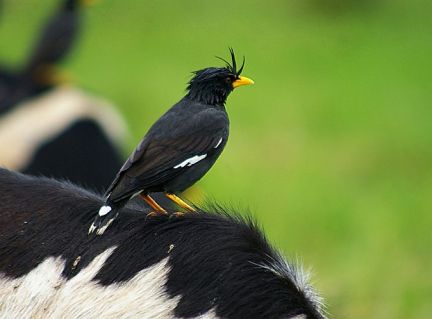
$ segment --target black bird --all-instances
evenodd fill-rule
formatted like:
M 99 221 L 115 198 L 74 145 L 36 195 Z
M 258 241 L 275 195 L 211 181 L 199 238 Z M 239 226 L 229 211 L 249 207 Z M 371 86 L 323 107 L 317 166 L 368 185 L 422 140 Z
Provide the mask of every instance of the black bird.
M 139 194 L 153 209 L 155 214 L 159 213 L 166 214 L 165 210 L 148 195 L 152 192 L 164 192 L 167 197 L 186 210 L 193 211 L 194 209 L 178 197 L 176 193 L 183 191 L 202 178 L 215 162 L 226 145 L 229 133 L 229 120 L 225 107 L 225 103 L 228 96 L 236 87 L 255 83 L 251 79 L 241 76 L 245 59 L 238 71 L 233 50 L 230 49 L 232 64 L 222 59 L 227 65 L 221 68 L 212 67 L 196 71 L 187 88 L 187 94 L 164 114 L 158 121 L 154 123 L 141 142 L 124 164 L 105 194 L 105 203 L 100 209 L 97 216 L 89 229 L 89 233 L 96 231 L 100 236 L 117 216 L 120 209 L 135 195 Z
M 89 3 L 89 0 L 64 0 L 56 13 L 46 24 L 36 44 L 28 61 L 24 71 L 30 74 L 47 77 L 51 75 L 53 66 L 59 62 L 68 54 L 76 39 L 80 26 L 80 19 L 79 8 Z M 49 78 L 45 81 L 53 80 Z
M 28 59 L 20 70 L 10 71 L 0 65 L 0 113 L 4 113 L 22 101 L 50 90 L 58 83 L 61 77 L 55 69 L 55 66 L 61 62 L 70 51 L 74 44 L 80 29 L 81 19 L 79 9 L 85 5 L 90 4 L 92 0 L 62 0 L 61 4 L 54 14 L 51 16 L 43 27 L 33 48 L 32 49 Z

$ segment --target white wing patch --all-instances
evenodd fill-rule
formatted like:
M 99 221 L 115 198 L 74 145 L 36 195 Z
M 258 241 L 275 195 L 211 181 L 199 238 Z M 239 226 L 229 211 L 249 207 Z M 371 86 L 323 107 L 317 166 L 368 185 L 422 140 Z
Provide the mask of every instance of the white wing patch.
M 190 166 L 189 167 L 193 165 L 207 157 L 207 154 L 202 154 L 204 155 L 196 155 L 185 160 L 172 168 L 175 168 L 173 169 L 182 168 L 186 166 Z
M 99 210 L 99 216 L 103 216 L 109 213 L 112 209 L 110 206 L 102 206 Z
M 218 148 L 221 143 L 222 143 L 223 139 L 224 138 L 220 138 L 217 144 L 215 145 L 217 146 L 214 146 L 215 149 Z

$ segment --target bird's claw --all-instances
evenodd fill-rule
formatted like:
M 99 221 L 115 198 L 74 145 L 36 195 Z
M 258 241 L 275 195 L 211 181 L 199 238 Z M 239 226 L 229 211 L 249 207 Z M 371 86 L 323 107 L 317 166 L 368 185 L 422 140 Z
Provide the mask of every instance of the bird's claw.
M 165 211 L 153 211 L 149 212 L 146 216 L 146 218 L 158 217 L 159 216 L 165 216 L 169 214 Z
M 182 212 L 178 212 L 180 211 L 172 213 L 170 217 L 179 218 L 184 217 L 186 213 Z

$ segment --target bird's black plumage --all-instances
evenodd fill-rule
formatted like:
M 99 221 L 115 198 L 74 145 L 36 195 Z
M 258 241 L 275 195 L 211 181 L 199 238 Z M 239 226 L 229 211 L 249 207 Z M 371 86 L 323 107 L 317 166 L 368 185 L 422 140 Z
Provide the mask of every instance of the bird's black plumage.
M 210 169 L 225 147 L 229 133 L 229 121 L 225 106 L 226 99 L 236 86 L 254 83 L 249 79 L 240 76 L 243 66 L 237 71 L 234 53 L 231 49 L 232 63 L 225 67 L 219 68 L 212 67 L 194 72 L 194 76 L 189 82 L 186 96 L 173 106 L 152 126 L 136 149 L 124 164 L 106 193 L 106 203 L 101 209 L 90 229 L 91 232 L 98 228 L 98 233 L 102 233 L 116 216 L 118 211 L 131 197 L 140 192 L 145 195 L 151 192 L 164 192 L 168 194 L 173 194 L 185 190 L 204 176 L 206 172 Z

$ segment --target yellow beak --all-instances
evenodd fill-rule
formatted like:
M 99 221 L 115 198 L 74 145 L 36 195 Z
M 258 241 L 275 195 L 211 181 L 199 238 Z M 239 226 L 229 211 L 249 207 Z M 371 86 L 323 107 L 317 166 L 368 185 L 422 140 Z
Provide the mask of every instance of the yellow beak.
M 232 84 L 233 88 L 237 88 L 237 87 L 245 85 L 249 85 L 254 84 L 254 82 L 253 80 L 243 76 L 240 76 L 239 79 L 235 80 Z

